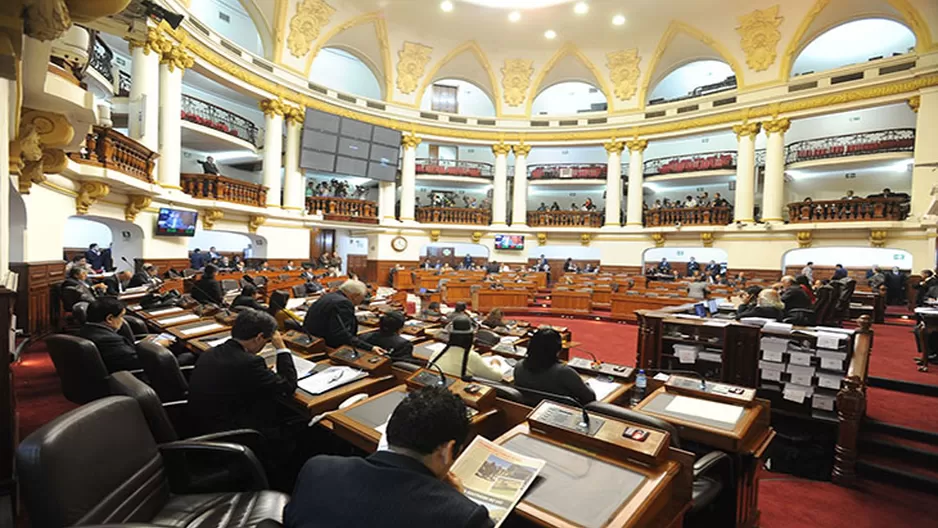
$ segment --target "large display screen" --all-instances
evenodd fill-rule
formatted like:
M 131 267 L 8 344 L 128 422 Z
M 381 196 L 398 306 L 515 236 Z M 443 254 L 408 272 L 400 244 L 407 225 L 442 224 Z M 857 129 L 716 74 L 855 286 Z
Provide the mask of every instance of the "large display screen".
M 520 250 L 524 249 L 524 235 L 515 235 L 495 234 L 495 249 L 502 250 Z
M 400 151 L 401 133 L 395 130 L 377 126 L 311 109 L 307 109 L 304 124 L 300 161 L 301 168 L 319 172 L 371 178 L 376 180 L 393 181 L 396 177 Z
M 159 236 L 186 236 L 191 237 L 195 235 L 198 213 L 193 211 L 188 211 L 166 208 L 160 208 L 155 234 Z

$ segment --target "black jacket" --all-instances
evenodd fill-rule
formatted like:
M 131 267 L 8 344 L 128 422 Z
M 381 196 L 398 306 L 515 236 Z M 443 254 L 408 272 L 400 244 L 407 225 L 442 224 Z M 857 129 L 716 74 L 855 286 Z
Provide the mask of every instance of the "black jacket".
M 250 428 L 260 430 L 276 427 L 276 398 L 292 394 L 297 386 L 297 376 L 292 357 L 286 353 L 278 353 L 277 358 L 277 373 L 271 371 L 261 356 L 248 353 L 238 341 L 231 339 L 200 355 L 189 383 L 189 416 L 202 434 L 240 428 Z
M 61 297 L 63 305 L 66 311 L 70 311 L 74 305 L 79 302 L 90 302 L 94 301 L 95 297 L 94 291 L 86 284 L 76 279 L 68 278 L 63 281 Z
M 737 312 L 737 319 L 752 317 L 766 318 L 781 321 L 784 317 L 784 313 L 781 309 L 772 307 L 762 306 L 757 306 L 750 309 Z
M 191 292 L 192 297 L 197 301 L 201 303 L 206 303 L 223 304 L 224 296 L 220 283 L 215 279 L 201 278 L 194 283 Z
M 117 296 L 121 293 L 128 287 L 126 284 L 122 284 L 117 274 L 111 276 L 106 278 L 103 282 L 107 287 L 106 291 L 106 295 L 111 296 Z
M 514 384 L 521 389 L 527 388 L 574 398 L 582 404 L 586 404 L 596 400 L 596 395 L 586 384 L 573 368 L 558 362 L 544 370 L 536 371 L 527 368 L 526 364 L 527 360 L 522 360 L 516 366 L 514 372 Z M 539 401 L 542 397 L 524 394 L 532 403 Z
M 782 301 L 785 305 L 785 312 L 789 311 L 793 309 L 812 309 L 812 303 L 809 297 L 802 287 L 798 284 L 794 284 L 785 290 L 780 296 Z
M 238 295 L 232 302 L 230 307 L 233 308 L 240 306 L 245 306 L 256 310 L 265 311 L 267 310 L 251 296 L 243 295 Z
M 102 359 L 109 373 L 125 370 L 143 369 L 136 352 L 135 346 L 132 336 L 124 335 L 103 324 L 97 323 L 84 323 L 79 330 L 80 336 L 91 341 L 95 344 Z
M 145 271 L 141 270 L 135 273 L 127 286 L 131 288 L 148 285 L 151 281 L 151 278 Z
M 100 252 L 96 253 L 90 250 L 87 250 L 84 255 L 87 261 L 91 268 L 95 270 L 99 270 L 104 268 L 104 253 Z
M 407 456 L 387 451 L 380 451 L 366 458 L 319 455 L 306 462 L 299 474 L 291 501 L 284 509 L 284 525 L 288 528 L 308 528 L 319 527 L 344 528 L 379 527 L 386 528 L 488 528 L 494 526 L 485 508 L 477 504 L 449 485 L 438 479 L 420 462 Z
M 379 329 L 362 335 L 361 337 L 363 341 L 382 348 L 390 353 L 390 358 L 395 361 L 413 359 L 413 344 L 399 334 L 384 335 Z
M 700 265 L 698 262 L 694 261 L 689 261 L 686 266 L 686 275 L 688 276 L 692 276 L 694 271 L 696 271 L 700 270 Z
M 335 348 L 345 345 L 349 345 L 367 350 L 372 350 L 373 346 L 361 339 L 358 335 L 358 324 L 355 315 L 355 306 L 342 292 L 333 292 L 325 295 L 310 306 L 303 323 L 303 327 L 309 334 L 323 338 L 329 347 Z

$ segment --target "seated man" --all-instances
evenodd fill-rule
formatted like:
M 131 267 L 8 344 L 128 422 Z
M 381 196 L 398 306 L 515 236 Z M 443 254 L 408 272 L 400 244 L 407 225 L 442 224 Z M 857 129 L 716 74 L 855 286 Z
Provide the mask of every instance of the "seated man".
M 107 287 L 103 284 L 98 284 L 93 288 L 86 283 L 87 277 L 87 269 L 77 266 L 70 269 L 67 274 L 67 278 L 62 282 L 62 293 L 61 297 L 65 310 L 71 311 L 73 306 L 79 302 L 86 302 L 90 303 L 95 300 L 96 295 L 94 290 L 97 289 L 101 290 Z
M 413 344 L 408 340 L 401 336 L 400 332 L 404 325 L 405 321 L 404 315 L 398 311 L 391 311 L 382 315 L 379 322 L 379 329 L 361 336 L 365 342 L 378 346 L 388 351 L 390 359 L 396 361 L 413 359 Z
M 151 264 L 144 264 L 141 269 L 134 274 L 130 281 L 129 286 L 131 288 L 142 286 L 149 286 L 158 281 L 157 275 L 157 269 Z
M 81 327 L 79 331 L 80 336 L 93 342 L 96 346 L 103 362 L 109 373 L 125 370 L 143 369 L 136 352 L 133 336 L 129 334 L 129 328 L 123 324 L 126 311 L 123 303 L 112 297 L 101 297 L 90 303 L 87 310 L 87 320 Z
M 305 331 L 312 335 L 323 338 L 329 347 L 335 348 L 347 345 L 381 354 L 387 353 L 384 349 L 364 341 L 358 336 L 358 324 L 355 315 L 356 307 L 363 302 L 367 294 L 367 286 L 360 281 L 348 280 L 341 285 L 338 291 L 326 294 L 316 301 L 309 309 L 303 322 L 303 327 Z
M 262 311 L 266 311 L 266 308 L 256 300 L 257 288 L 251 284 L 245 284 L 242 288 L 240 293 L 231 303 L 231 308 L 233 309 L 240 306 Z
M 800 284 L 796 283 L 795 278 L 791 276 L 784 276 L 781 280 L 783 288 L 780 297 L 785 306 L 786 313 L 793 309 L 809 309 L 813 306 L 810 298 Z
M 486 528 L 495 526 L 485 509 L 459 492 L 460 484 L 448 471 L 459 454 L 469 432 L 469 425 L 465 405 L 460 398 L 443 388 L 428 386 L 408 394 L 393 412 L 387 426 L 388 449 L 379 451 L 366 458 L 320 455 L 309 460 L 300 471 L 291 501 L 284 509 L 284 524 L 287 528 L 393 526 L 471 528 Z
M 132 273 L 128 270 L 122 270 L 107 278 L 103 282 L 106 288 L 106 295 L 113 296 L 117 296 L 122 293 L 127 289 L 131 279 L 132 279 Z

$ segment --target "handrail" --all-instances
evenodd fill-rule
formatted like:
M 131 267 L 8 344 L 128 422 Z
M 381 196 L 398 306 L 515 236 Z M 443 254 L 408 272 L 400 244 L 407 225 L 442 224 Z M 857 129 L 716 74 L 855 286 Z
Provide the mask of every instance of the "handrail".
M 196 198 L 216 200 L 253 206 L 260 207 L 266 207 L 267 195 L 267 187 L 260 185 L 220 175 L 208 174 L 182 173 L 179 178 L 184 192 Z
M 596 211 L 529 211 L 527 214 L 527 225 L 533 227 L 586 227 L 597 228 L 602 227 L 603 221 L 603 214 Z
M 95 34 L 92 49 L 92 53 L 89 59 L 89 66 L 90 66 L 112 84 L 114 83 L 113 64 L 114 53 L 99 35 Z
M 701 86 L 695 88 L 691 91 L 684 95 L 669 99 L 665 98 L 659 98 L 648 101 L 648 106 L 673 102 L 700 97 L 734 89 L 737 87 L 737 81 L 735 75 L 731 75 L 722 81 Z
M 727 206 L 714 207 L 710 207 L 651 209 L 644 212 L 644 223 L 645 227 L 668 226 L 677 224 L 686 225 L 729 225 L 732 215 L 732 208 Z
M 132 82 L 130 74 L 122 70 L 117 71 L 119 74 L 117 96 L 126 97 L 130 95 L 130 91 Z
M 873 198 L 859 198 L 851 200 L 826 200 L 797 202 L 787 204 L 789 223 L 838 222 L 865 221 L 900 221 L 905 219 L 909 212 L 909 201 L 907 197 L 875 197 Z
M 672 156 L 650 159 L 644 162 L 644 175 L 650 175 L 665 174 L 712 170 L 735 169 L 737 151 L 715 151 L 713 152 L 699 153 L 688 156 Z
M 605 179 L 607 174 L 607 165 L 603 163 L 558 163 L 556 164 L 540 164 L 529 166 L 528 171 L 529 179 L 536 180 L 563 179 Z
M 420 158 L 416 160 L 416 174 L 423 174 L 448 175 L 487 178 L 492 178 L 494 174 L 494 166 L 490 163 L 465 160 L 434 159 L 432 158 Z
M 489 225 L 491 222 L 491 212 L 489 209 L 475 208 L 435 207 L 418 207 L 416 211 L 417 222 L 422 223 L 456 224 L 463 225 Z
M 85 146 L 80 152 L 69 153 L 69 157 L 76 162 L 98 166 L 107 169 L 113 169 L 145 182 L 154 183 L 153 171 L 159 154 L 150 150 L 138 142 L 120 133 L 113 129 L 95 125 L 86 137 Z
M 791 144 L 786 147 L 786 164 L 803 161 L 891 152 L 913 151 L 915 142 L 915 128 L 900 128 L 850 134 L 800 141 Z
M 834 465 L 831 479 L 839 485 L 852 486 L 857 482 L 856 467 L 858 452 L 859 429 L 866 411 L 866 387 L 870 356 L 873 342 L 872 320 L 867 314 L 857 320 L 859 327 L 854 337 L 853 354 L 847 372 L 836 398 L 838 422 L 838 438 L 835 446 Z
M 181 118 L 187 121 L 218 130 L 238 138 L 245 140 L 256 146 L 258 127 L 250 120 L 221 107 L 183 93 L 181 100 Z
M 378 224 L 378 213 L 377 204 L 372 201 L 348 198 L 326 197 L 306 197 L 306 209 L 309 214 L 322 214 L 325 220 Z

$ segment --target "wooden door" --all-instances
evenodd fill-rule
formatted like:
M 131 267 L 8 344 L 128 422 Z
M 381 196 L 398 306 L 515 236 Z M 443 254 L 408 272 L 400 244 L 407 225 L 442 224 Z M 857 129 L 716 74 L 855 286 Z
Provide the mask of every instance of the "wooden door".
M 324 229 L 314 228 L 310 230 L 310 261 L 316 261 L 324 253 L 331 253 L 335 251 L 335 240 L 336 238 L 334 229 Z

